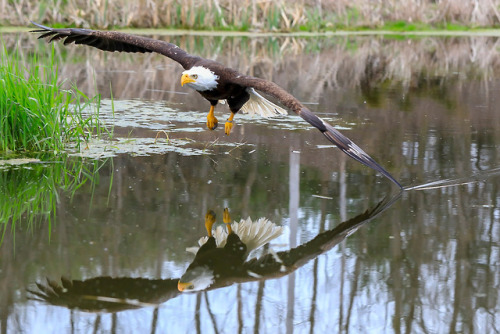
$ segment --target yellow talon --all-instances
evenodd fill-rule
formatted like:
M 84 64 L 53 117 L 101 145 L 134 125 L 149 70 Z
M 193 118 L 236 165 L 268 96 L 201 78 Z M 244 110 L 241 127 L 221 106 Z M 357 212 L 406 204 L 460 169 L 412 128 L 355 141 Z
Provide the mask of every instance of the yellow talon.
M 225 134 L 229 136 L 233 126 L 233 119 L 235 114 L 233 113 L 231 113 L 230 117 L 228 119 L 225 124 Z
M 228 208 L 225 208 L 223 214 L 223 221 L 226 225 L 228 232 L 228 234 L 234 233 L 232 232 L 231 223 L 231 219 L 230 214 Z
M 228 121 L 225 124 L 225 133 L 228 137 L 230 134 L 231 130 L 233 126 L 233 123 Z
M 210 110 L 207 116 L 207 125 L 208 129 L 212 130 L 216 129 L 218 125 L 218 121 L 214 114 L 214 111 L 215 107 L 211 105 Z
M 212 227 L 215 222 L 216 218 L 216 214 L 211 210 L 210 210 L 206 213 L 205 220 L 205 226 L 207 231 L 207 235 L 210 237 L 212 237 Z

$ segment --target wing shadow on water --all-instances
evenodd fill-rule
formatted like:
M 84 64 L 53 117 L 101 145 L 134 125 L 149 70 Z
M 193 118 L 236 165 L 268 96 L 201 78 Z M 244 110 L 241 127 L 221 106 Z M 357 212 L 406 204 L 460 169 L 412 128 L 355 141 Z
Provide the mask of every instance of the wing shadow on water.
M 31 299 L 54 305 L 91 312 L 114 312 L 151 306 L 156 306 L 180 295 L 179 286 L 180 278 L 160 279 L 132 278 L 127 277 L 115 278 L 105 276 L 92 278 L 84 280 L 70 280 L 66 278 L 61 278 L 61 283 L 49 280 L 44 284 L 36 283 L 37 289 L 27 289 L 32 294 Z M 212 290 L 238 283 L 266 280 L 286 276 L 322 254 L 327 252 L 387 209 L 401 197 L 402 191 L 392 197 L 388 196 L 371 208 L 355 217 L 340 224 L 334 228 L 318 234 L 311 240 L 299 246 L 286 251 L 272 252 L 261 257 L 248 260 L 242 259 L 240 263 L 233 263 L 228 266 L 228 256 L 215 257 L 211 259 L 215 267 L 219 262 L 226 269 L 217 271 L 213 281 L 206 290 Z

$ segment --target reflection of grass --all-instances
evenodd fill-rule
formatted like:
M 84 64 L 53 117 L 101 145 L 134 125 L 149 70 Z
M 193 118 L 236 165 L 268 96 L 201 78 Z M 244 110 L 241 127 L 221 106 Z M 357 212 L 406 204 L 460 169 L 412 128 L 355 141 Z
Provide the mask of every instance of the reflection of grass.
M 29 63 L 23 62 L 19 53 L 10 56 L 4 46 L 3 55 L 0 64 L 0 131 L 2 135 L 0 139 L 0 151 L 39 151 L 61 152 L 68 142 L 77 142 L 78 146 L 82 140 L 87 140 L 94 128 L 99 131 L 99 127 L 94 117 L 83 118 L 81 111 L 92 101 L 77 89 L 69 90 L 63 90 L 58 80 L 57 70 L 53 51 L 47 64 L 40 65 L 40 61 L 45 61 L 33 55 Z
M 9 228 L 14 236 L 16 227 L 23 226 L 31 230 L 35 225 L 48 220 L 49 236 L 51 228 L 51 220 L 55 215 L 58 198 L 61 190 L 72 194 L 89 180 L 95 185 L 98 170 L 104 163 L 96 161 L 90 166 L 79 159 L 58 158 L 58 160 L 47 163 L 33 164 L 28 168 L 10 168 L 6 170 L 0 170 L 0 222 L 1 234 L 0 245 L 6 233 Z

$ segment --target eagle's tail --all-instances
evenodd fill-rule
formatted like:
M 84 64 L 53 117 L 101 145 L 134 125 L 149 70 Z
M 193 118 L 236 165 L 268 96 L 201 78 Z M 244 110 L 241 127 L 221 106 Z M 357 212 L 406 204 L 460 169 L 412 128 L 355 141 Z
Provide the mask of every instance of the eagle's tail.
M 286 115 L 287 111 L 283 108 L 271 102 L 258 93 L 252 88 L 248 88 L 247 91 L 250 96 L 249 100 L 244 104 L 240 110 L 240 112 L 252 115 L 258 115 L 264 117 L 273 117 L 279 115 Z

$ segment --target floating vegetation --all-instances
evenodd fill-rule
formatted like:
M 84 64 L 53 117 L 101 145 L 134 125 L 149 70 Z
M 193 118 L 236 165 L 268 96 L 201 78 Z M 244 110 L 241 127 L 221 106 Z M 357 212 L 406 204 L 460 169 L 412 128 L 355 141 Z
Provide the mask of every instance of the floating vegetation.
M 157 139 L 153 138 L 117 138 L 113 140 L 94 140 L 89 142 L 87 149 L 74 153 L 70 153 L 71 156 L 76 156 L 94 159 L 99 159 L 113 157 L 119 154 L 127 153 L 133 156 L 148 156 L 154 154 L 163 154 L 169 152 L 175 152 L 185 156 L 208 154 L 209 151 L 197 148 L 187 146 L 194 143 L 192 141 L 181 139 L 167 139 L 161 138 Z
M 185 156 L 209 154 L 214 152 L 210 149 L 215 146 L 226 146 L 230 147 L 250 144 L 217 141 L 208 143 L 186 138 L 170 138 L 169 134 L 187 133 L 185 137 L 189 137 L 189 133 L 209 131 L 206 127 L 206 112 L 194 111 L 183 111 L 173 108 L 166 101 L 120 100 L 101 100 L 99 119 L 106 126 L 114 129 L 114 139 L 105 139 L 95 138 L 87 142 L 85 149 L 75 149 L 68 154 L 72 155 L 96 159 L 111 157 L 121 154 L 126 153 L 136 156 L 144 156 L 154 154 L 163 154 L 169 152 L 175 152 Z M 299 116 L 292 114 L 282 117 L 266 118 L 242 114 L 238 114 L 238 124 L 248 123 L 265 125 L 271 128 L 293 130 L 312 130 L 315 129 L 305 122 Z M 143 129 L 152 131 L 151 137 L 134 137 L 134 132 Z M 117 128 L 132 129 L 126 137 L 120 137 Z M 156 138 L 152 137 L 156 132 Z
M 183 132 L 202 131 L 206 131 L 206 112 L 196 111 L 183 111 L 170 107 L 167 102 L 163 101 L 125 100 L 114 101 L 103 99 L 101 102 L 100 119 L 103 123 L 117 127 L 150 129 L 156 131 Z M 314 129 L 300 117 L 292 113 L 285 116 L 268 118 L 240 113 L 238 113 L 236 121 L 241 124 L 249 123 L 264 124 L 270 125 L 274 128 L 289 129 Z M 217 117 L 219 117 L 219 113 L 225 114 L 229 114 L 229 110 L 225 111 L 216 111 Z M 187 123 L 187 125 L 180 127 L 178 123 Z M 325 117 L 326 120 L 332 121 L 330 113 L 329 117 Z M 344 127 L 341 129 L 350 129 L 350 127 Z M 219 110 L 223 109 L 222 105 Z

